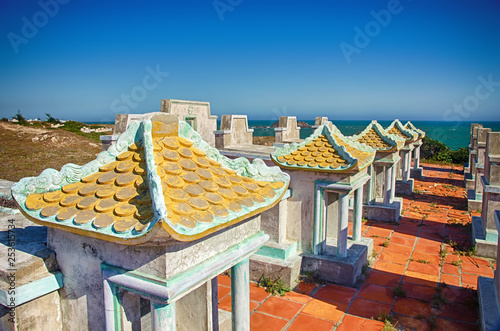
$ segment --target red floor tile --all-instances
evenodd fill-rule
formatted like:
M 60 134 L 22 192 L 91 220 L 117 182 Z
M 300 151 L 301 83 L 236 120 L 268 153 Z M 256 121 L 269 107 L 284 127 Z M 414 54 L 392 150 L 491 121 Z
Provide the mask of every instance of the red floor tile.
M 465 304 L 472 301 L 477 298 L 477 293 L 475 291 L 460 287 L 448 286 L 441 289 L 441 296 L 449 302 Z
M 479 275 L 492 278 L 494 277 L 494 273 L 492 268 L 488 266 L 482 265 L 478 265 L 465 261 L 461 264 L 461 268 L 462 272 Z
M 290 320 L 304 307 L 304 304 L 299 303 L 284 299 L 273 296 L 260 305 L 257 311 L 265 313 Z
M 424 245 L 417 243 L 414 249 L 417 252 L 427 253 L 430 254 L 439 255 L 440 253 L 440 249 L 439 247 L 433 246 Z
M 456 321 L 452 321 L 439 318 L 436 318 L 436 328 L 433 330 L 440 331 L 479 331 L 480 329 L 478 325 L 473 325 L 466 323 Z
M 230 311 L 231 313 L 232 309 L 231 300 L 231 295 L 228 295 L 221 300 L 219 302 L 219 308 L 223 310 Z M 259 306 L 259 303 L 254 301 L 250 301 L 249 305 L 250 307 L 250 311 L 252 311 Z
M 266 298 L 270 296 L 270 294 L 266 292 L 264 288 L 263 287 L 259 287 L 254 283 L 251 282 L 250 285 L 250 300 L 261 302 L 265 300 Z
M 381 331 L 384 327 L 384 323 L 382 322 L 351 315 L 347 314 L 344 317 L 340 326 L 335 330 L 338 331 Z
M 324 300 L 320 300 L 313 298 L 306 305 L 302 311 L 302 313 L 310 315 L 318 318 L 325 319 L 330 321 L 337 322 L 341 319 L 346 310 L 348 305 L 339 303 L 331 302 Z
M 256 312 L 250 316 L 250 330 L 263 331 L 278 331 L 283 329 L 288 323 L 288 321 Z
M 437 316 L 444 318 L 456 320 L 464 322 L 474 323 L 478 322 L 478 313 L 476 309 L 472 309 L 465 305 L 457 303 L 448 303 L 443 307 L 442 305 L 437 312 Z
M 392 244 L 396 244 L 411 247 L 413 247 L 415 240 L 416 239 L 407 238 L 403 238 L 399 236 L 395 233 L 391 238 L 391 240 L 390 240 Z
M 403 282 L 402 286 L 403 290 L 405 290 L 408 298 L 411 298 L 425 300 L 430 302 L 433 298 L 436 293 L 436 287 L 433 287 L 416 284 Z
M 447 264 L 444 264 L 441 270 L 444 273 L 454 275 L 460 275 L 459 267 L 457 266 L 446 263 Z
M 362 298 L 376 301 L 392 305 L 394 301 L 394 294 L 393 289 L 373 284 L 366 283 L 362 285 L 362 286 L 356 296 Z
M 413 253 L 411 257 L 414 261 L 422 260 L 428 262 L 430 263 L 428 264 L 438 265 L 441 261 L 441 260 L 440 256 L 419 252 L 418 253 L 417 251 Z
M 349 308 L 348 312 L 349 314 L 367 318 L 372 318 L 376 319 L 379 314 L 389 314 L 391 310 L 391 305 L 373 301 L 361 298 L 355 298 Z
M 385 251 L 388 251 L 409 256 L 411 253 L 413 249 L 413 248 L 409 246 L 405 246 L 391 243 L 388 247 L 384 248 Z
M 287 330 L 288 331 L 301 331 L 305 330 L 324 331 L 331 331 L 336 324 L 333 322 L 321 319 L 305 314 L 300 313 L 297 317 Z
M 427 264 L 414 261 L 411 261 L 408 266 L 407 271 L 412 271 L 421 273 L 425 274 L 438 276 L 439 274 L 440 268 L 438 264 Z
M 423 316 L 420 318 L 415 318 L 401 315 L 397 314 L 393 314 L 396 321 L 395 325 L 398 331 L 399 330 L 408 330 L 425 331 L 429 331 L 431 330 L 431 326 L 427 319 L 426 320 L 427 316 Z
M 219 301 L 225 297 L 226 295 L 231 293 L 231 288 L 226 286 L 223 286 L 219 285 L 218 288 L 218 295 Z
M 393 263 L 392 263 L 379 260 L 374 264 L 373 268 L 380 271 L 384 271 L 390 273 L 399 274 L 403 274 L 404 270 L 405 270 L 406 266 L 404 265 Z
M 379 285 L 381 286 L 392 287 L 396 286 L 399 282 L 401 278 L 401 275 L 390 273 L 375 270 L 371 270 L 373 271 L 370 271 L 369 275 L 366 280 L 366 282 L 373 284 Z
M 293 291 L 289 291 L 291 292 L 286 293 L 282 298 L 293 301 L 301 303 L 306 303 L 312 298 L 308 295 L 307 295 Z
M 218 284 L 230 287 L 231 285 L 231 278 L 227 276 L 223 275 L 218 275 Z
M 423 302 L 422 301 L 410 298 L 397 298 L 393 310 L 394 312 L 400 314 L 413 317 L 422 316 L 429 316 L 433 314 L 432 308 L 429 303 Z
M 406 265 L 408 261 L 410 258 L 410 254 L 401 254 L 384 249 L 378 258 L 378 260 L 394 263 L 402 265 Z
M 478 276 L 464 273 L 463 272 L 461 276 L 462 280 L 462 286 L 466 287 L 467 286 L 472 288 L 475 289 L 477 288 L 477 280 Z
M 413 271 L 406 271 L 404 276 L 403 279 L 404 282 L 408 282 L 432 287 L 437 287 L 438 281 L 438 276 L 434 275 L 425 274 Z
M 444 274 L 442 272 L 440 282 L 448 285 L 456 286 L 460 286 L 460 276 L 459 276 Z
M 317 284 L 313 283 L 308 283 L 300 282 L 298 286 L 298 292 L 302 294 L 310 295 L 316 287 Z
M 340 303 L 349 304 L 356 292 L 356 289 L 351 288 L 332 284 L 329 284 L 317 290 L 317 293 L 313 296 L 318 299 L 325 299 L 331 301 L 339 302 Z

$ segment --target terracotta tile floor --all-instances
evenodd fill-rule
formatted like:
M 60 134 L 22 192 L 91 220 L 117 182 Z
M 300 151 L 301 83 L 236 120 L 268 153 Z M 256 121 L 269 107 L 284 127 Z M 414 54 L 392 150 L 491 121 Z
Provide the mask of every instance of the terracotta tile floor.
M 377 314 L 390 314 L 396 322 L 397 329 L 406 330 L 479 330 L 476 289 L 478 276 L 492 277 L 496 263 L 487 259 L 459 255 L 457 250 L 465 250 L 470 246 L 471 216 L 481 216 L 477 213 L 468 214 L 467 210 L 466 191 L 463 187 L 462 168 L 424 164 L 424 177 L 414 182 L 415 195 L 403 197 L 403 212 L 399 225 L 369 221 L 362 225 L 363 236 L 374 239 L 374 261 L 365 278 L 352 288 L 331 284 L 324 285 L 300 283 L 297 290 L 282 297 L 271 296 L 253 283 L 250 287 L 251 330 L 347 330 L 382 330 L 385 323 L 377 321 Z M 230 280 L 228 276 L 219 276 L 219 308 L 231 311 Z M 407 297 L 395 297 L 394 288 L 400 284 Z M 389 239 L 389 245 L 384 248 L 383 241 Z

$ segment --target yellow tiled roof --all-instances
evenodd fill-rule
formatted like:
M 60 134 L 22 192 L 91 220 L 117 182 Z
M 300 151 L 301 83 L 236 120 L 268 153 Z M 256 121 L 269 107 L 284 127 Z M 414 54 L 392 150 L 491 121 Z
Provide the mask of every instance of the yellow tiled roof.
M 367 145 L 375 149 L 390 149 L 395 146 L 390 144 L 383 140 L 381 136 L 372 128 L 364 135 L 358 139 L 356 140 L 359 142 Z
M 155 170 L 161 184 L 166 215 L 163 226 L 177 240 L 192 240 L 227 226 L 270 207 L 279 201 L 279 197 L 285 190 L 288 183 L 283 181 L 261 181 L 240 175 L 210 157 L 203 151 L 195 147 L 192 141 L 172 133 L 157 135 L 153 129 L 152 142 Z M 98 171 L 58 190 L 44 193 L 35 193 L 27 195 L 24 207 L 31 212 L 30 218 L 36 220 L 45 220 L 50 217 L 55 224 L 70 221 L 70 227 L 90 229 L 97 232 L 107 228 L 109 233 L 121 234 L 125 233 L 129 236 L 139 235 L 152 226 L 157 220 L 153 206 L 152 193 L 149 186 L 147 165 L 143 140 L 129 146 L 128 150 L 118 155 L 115 161 L 100 167 Z M 191 236 L 190 230 L 196 230 Z
M 272 156 L 272 160 L 281 167 L 293 169 L 299 168 L 305 170 L 343 172 L 353 170 L 361 170 L 370 164 L 373 160 L 374 156 L 374 152 L 368 152 L 352 146 L 337 135 L 329 131 L 326 127 L 322 126 L 316 130 L 326 130 L 315 138 L 309 141 L 307 139 L 295 149 L 289 153 L 284 153 L 278 149 Z M 343 146 L 345 150 L 352 157 L 348 157 L 344 152 L 340 152 L 340 146 Z M 335 140 L 337 146 L 330 141 L 326 134 L 330 135 L 331 139 Z

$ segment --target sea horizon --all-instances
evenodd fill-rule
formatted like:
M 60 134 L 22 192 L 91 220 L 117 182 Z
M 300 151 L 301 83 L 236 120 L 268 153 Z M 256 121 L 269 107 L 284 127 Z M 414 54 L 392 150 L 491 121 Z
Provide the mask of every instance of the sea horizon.
M 468 147 L 470 140 L 470 127 L 471 123 L 477 123 L 482 124 L 485 128 L 490 128 L 494 131 L 500 131 L 500 121 L 463 121 L 459 122 L 427 120 L 413 120 L 412 123 L 418 128 L 424 131 L 428 137 L 439 141 L 445 144 L 453 150 L 456 150 L 461 147 Z M 334 120 L 333 123 L 343 134 L 348 136 L 356 134 L 364 129 L 372 120 Z M 274 136 L 274 129 L 270 126 L 279 120 L 275 118 L 268 120 L 248 120 L 249 129 L 254 129 L 254 136 Z M 313 128 L 302 128 L 299 136 L 303 139 L 309 136 L 313 132 Z M 385 128 L 391 124 L 393 120 L 381 120 L 376 121 Z M 107 122 L 89 121 L 88 124 L 114 124 L 114 122 Z M 306 120 L 298 118 L 298 120 L 306 123 L 314 126 L 315 120 Z M 217 128 L 220 129 L 220 116 L 217 121 Z M 399 120 L 405 125 L 408 120 Z

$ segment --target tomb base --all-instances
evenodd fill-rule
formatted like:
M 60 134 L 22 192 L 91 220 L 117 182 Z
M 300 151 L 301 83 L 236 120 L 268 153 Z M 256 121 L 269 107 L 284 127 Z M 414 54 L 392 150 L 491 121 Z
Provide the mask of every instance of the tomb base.
M 478 278 L 477 291 L 479 303 L 480 320 L 481 324 L 481 330 L 488 331 L 494 331 L 498 330 L 500 315 L 500 310 L 497 299 L 495 286 L 494 279 L 481 276 Z
M 498 232 L 489 231 L 487 230 L 486 236 L 485 236 L 481 217 L 473 216 L 472 219 L 472 224 L 473 232 L 472 230 L 473 240 L 473 244 L 475 247 L 477 257 L 478 256 L 492 258 L 496 259 L 498 242 Z
M 396 183 L 396 194 L 398 194 L 406 196 L 411 195 L 413 192 L 414 184 L 414 180 L 412 179 L 407 180 L 409 181 L 397 180 Z
M 468 189 L 467 193 L 468 199 L 468 211 L 474 211 L 481 210 L 482 208 L 482 195 L 480 194 L 476 194 L 475 190 L 473 189 Z
M 423 174 L 423 169 L 422 167 L 418 167 L 417 169 L 414 168 L 410 170 L 410 177 L 413 178 L 417 179 L 422 178 Z
M 395 198 L 391 204 L 387 205 L 377 203 L 369 205 L 363 205 L 363 217 L 372 220 L 386 222 L 399 222 L 400 217 L 402 209 L 402 198 Z
M 297 242 L 290 242 L 292 241 L 281 244 L 272 242 L 268 242 L 263 246 L 256 253 L 250 257 L 250 279 L 257 282 L 261 277 L 263 275 L 274 278 L 281 278 L 284 283 L 293 288 L 295 286 L 300 274 L 301 258 L 297 253 Z
M 466 189 L 474 189 L 475 184 L 475 180 L 472 174 L 467 172 L 465 173 L 464 174 L 464 185 Z
M 367 263 L 367 259 L 373 250 L 373 240 L 370 238 L 363 238 L 358 242 L 354 242 L 349 239 L 348 244 L 347 257 L 343 258 L 335 256 L 336 248 L 336 240 L 327 240 L 326 254 L 322 255 L 314 255 L 310 253 L 303 254 L 302 261 L 302 270 L 306 271 L 315 272 L 322 279 L 337 284 L 350 287 L 354 287 L 362 273 L 363 266 Z

